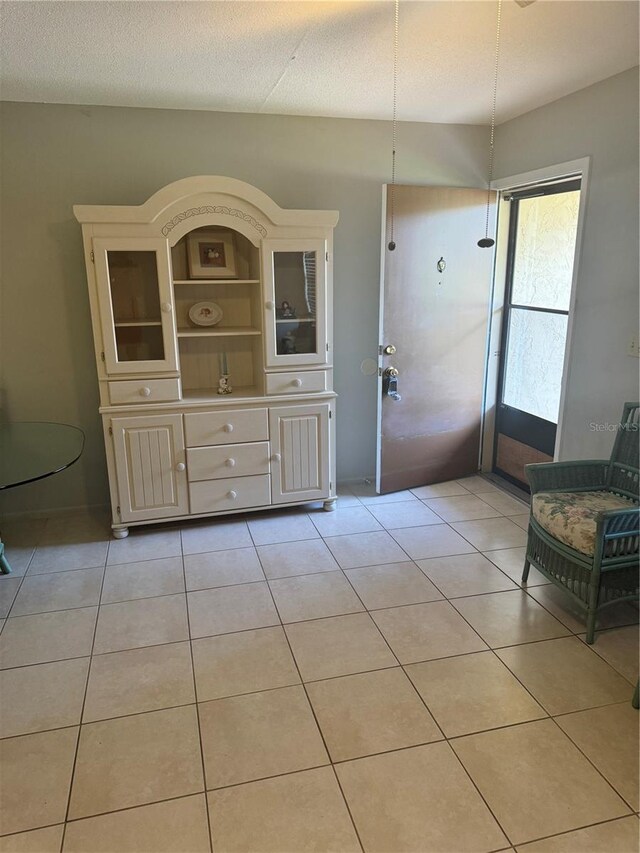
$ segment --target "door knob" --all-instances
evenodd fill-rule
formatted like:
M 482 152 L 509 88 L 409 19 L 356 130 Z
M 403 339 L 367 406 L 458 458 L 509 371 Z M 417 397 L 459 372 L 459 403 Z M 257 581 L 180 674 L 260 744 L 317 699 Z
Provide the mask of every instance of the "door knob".
M 181 462 L 179 462 L 178 464 L 177 462 L 176 469 L 179 473 L 180 472 L 184 471 L 186 467 L 185 463 Z
M 392 366 L 390 366 L 385 369 L 384 374 L 385 376 L 390 377 L 396 377 L 400 374 L 399 373 L 398 369 Z
M 233 458 L 227 458 L 226 461 L 226 466 L 231 467 L 235 467 L 236 463 L 235 459 Z
M 384 346 L 383 353 L 387 355 L 392 355 L 396 353 L 396 347 L 391 344 Z
M 235 490 L 231 490 L 227 493 L 227 497 L 232 500 L 235 500 L 237 497 L 237 493 Z
M 145 386 L 141 388 L 139 392 L 141 396 L 145 397 L 149 397 L 151 394 L 151 390 L 150 388 Z
M 172 307 L 171 303 L 167 302 L 163 302 L 161 306 L 163 312 L 167 313 L 171 313 L 172 309 Z

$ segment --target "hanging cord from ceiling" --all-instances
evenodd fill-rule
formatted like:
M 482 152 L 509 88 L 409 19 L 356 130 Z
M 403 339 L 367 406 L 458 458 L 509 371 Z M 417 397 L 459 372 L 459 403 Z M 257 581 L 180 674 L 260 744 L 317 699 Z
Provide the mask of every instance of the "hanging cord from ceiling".
M 502 0 L 498 0 L 497 5 L 497 14 L 495 48 L 494 79 L 493 88 L 491 122 L 489 150 L 489 157 L 488 180 L 485 225 L 485 236 L 478 241 L 478 246 L 482 248 L 492 247 L 495 243 L 494 239 L 488 236 L 491 201 L 492 191 L 491 186 L 493 178 L 494 160 L 494 144 L 498 79 L 501 23 L 502 4 Z
M 399 21 L 399 0 L 395 0 L 394 23 L 393 75 L 393 103 L 392 126 L 392 173 L 390 191 L 390 240 L 388 244 L 389 251 L 394 251 L 396 247 L 394 236 L 394 216 L 396 168 L 397 113 L 397 88 L 398 66 L 398 43 Z

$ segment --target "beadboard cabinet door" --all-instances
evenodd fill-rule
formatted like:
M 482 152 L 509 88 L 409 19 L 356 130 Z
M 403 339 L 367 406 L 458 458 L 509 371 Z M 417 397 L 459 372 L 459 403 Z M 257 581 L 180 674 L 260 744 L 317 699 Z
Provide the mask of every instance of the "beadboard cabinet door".
M 111 420 L 119 498 L 120 519 L 124 522 L 184 515 L 189 511 L 184 437 L 182 415 L 171 415 L 115 418 Z
M 329 425 L 330 407 L 328 403 L 294 407 L 273 407 L 269 412 L 272 455 L 272 503 L 285 503 L 306 500 L 317 500 L 329 496 L 330 484 Z

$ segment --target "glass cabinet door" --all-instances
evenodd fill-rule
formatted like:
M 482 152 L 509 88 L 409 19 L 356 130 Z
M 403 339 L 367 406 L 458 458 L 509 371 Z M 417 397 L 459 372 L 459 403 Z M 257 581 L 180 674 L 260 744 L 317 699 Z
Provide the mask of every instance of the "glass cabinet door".
M 326 244 L 324 240 L 292 240 L 263 241 L 263 257 L 266 305 L 266 366 L 321 364 L 327 362 L 326 299 Z
M 169 251 L 165 239 L 96 238 L 93 242 L 97 284 L 103 330 L 104 358 L 108 374 L 158 372 L 177 370 L 174 319 L 170 280 Z

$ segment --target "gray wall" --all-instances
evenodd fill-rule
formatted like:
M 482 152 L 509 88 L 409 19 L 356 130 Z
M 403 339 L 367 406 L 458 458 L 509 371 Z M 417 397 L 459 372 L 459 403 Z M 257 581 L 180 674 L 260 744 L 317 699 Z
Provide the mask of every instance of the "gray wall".
M 143 109 L 6 103 L 1 106 L 2 133 L 1 168 L 2 261 L 1 376 L 3 414 L 7 418 L 64 421 L 80 425 L 87 434 L 86 451 L 77 465 L 52 479 L 20 488 L 0 500 L 5 511 L 105 503 L 108 499 L 89 312 L 79 226 L 72 215 L 72 204 L 140 204 L 164 184 L 194 174 L 221 174 L 244 180 L 260 188 L 283 207 L 339 209 L 341 218 L 335 234 L 335 383 L 338 394 L 338 477 L 345 480 L 374 473 L 375 456 L 376 378 L 363 376 L 358 368 L 363 358 L 376 355 L 378 306 L 381 188 L 390 173 L 391 128 L 387 122 Z M 486 179 L 487 130 L 481 127 L 404 124 L 399 129 L 398 182 L 481 187 Z
M 608 429 L 594 429 L 594 425 L 616 424 L 624 401 L 637 400 L 639 360 L 626 354 L 630 341 L 638 336 L 639 231 L 638 208 L 638 72 L 637 68 L 570 95 L 502 125 L 497 132 L 495 177 L 504 177 L 582 157 L 592 157 L 574 317 L 573 336 L 560 455 L 562 459 L 608 457 L 614 434 Z
M 349 479 L 373 474 L 375 458 L 376 379 L 360 374 L 360 360 L 376 354 L 378 305 L 381 184 L 389 178 L 391 132 L 387 122 L 141 109 L 7 103 L 0 105 L 2 140 L 0 172 L 2 231 L 2 285 L 0 307 L 0 401 L 6 418 L 68 421 L 80 425 L 88 435 L 85 453 L 78 465 L 63 474 L 0 497 L 4 511 L 105 503 L 108 499 L 80 229 L 72 214 L 72 204 L 138 204 L 167 183 L 194 174 L 220 174 L 242 179 L 262 189 L 283 207 L 339 209 L 341 218 L 335 236 L 335 382 L 338 393 L 338 478 Z M 638 396 L 638 361 L 625 353 L 638 324 L 638 79 L 636 70 L 621 74 L 502 125 L 497 132 L 496 177 L 503 177 L 591 154 L 592 166 L 575 316 L 572 367 L 567 402 L 562 458 L 608 455 L 612 433 L 592 431 L 591 424 L 615 422 L 623 401 Z M 487 130 L 481 127 L 403 124 L 398 135 L 399 183 L 481 186 L 486 178 Z

